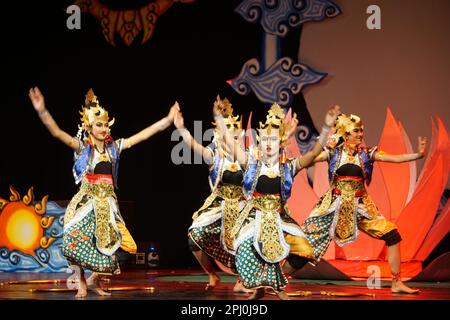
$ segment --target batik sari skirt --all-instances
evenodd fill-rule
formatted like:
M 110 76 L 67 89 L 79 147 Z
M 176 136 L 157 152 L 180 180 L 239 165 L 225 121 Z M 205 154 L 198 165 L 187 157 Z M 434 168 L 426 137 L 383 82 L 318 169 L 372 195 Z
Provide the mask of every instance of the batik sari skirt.
M 357 238 L 360 230 L 372 237 L 376 239 L 381 239 L 397 230 L 396 225 L 386 219 L 379 212 L 371 197 L 367 193 L 362 178 L 356 177 L 338 177 L 327 192 L 320 200 L 313 210 L 309 217 L 302 223 L 302 229 L 314 250 L 314 253 L 317 263 L 326 252 L 331 240 L 335 241 L 337 245 L 342 246 L 354 242 Z
M 237 235 L 235 240 L 236 260 L 236 268 L 243 285 L 249 289 L 255 289 L 261 287 L 269 287 L 276 291 L 283 291 L 288 281 L 281 268 L 281 262 L 291 254 L 310 260 L 314 260 L 313 251 L 300 227 L 290 216 L 286 206 L 282 205 L 281 198 L 277 195 L 261 195 L 255 193 L 253 197 L 247 204 L 236 223 L 235 231 Z
M 222 184 L 206 200 L 201 208 L 192 215 L 193 222 L 189 229 L 189 236 L 193 242 L 199 246 L 199 248 L 209 256 L 222 264 L 226 267 L 234 270 L 235 266 L 234 252 L 234 237 L 232 233 L 237 219 L 241 210 L 245 207 L 245 203 L 242 191 L 242 187 L 230 184 Z
M 63 253 L 71 264 L 72 263 L 99 273 L 108 274 L 116 274 L 120 273 L 120 269 L 114 253 L 121 246 L 122 238 L 118 225 L 125 225 L 119 211 L 117 199 L 114 191 L 114 187 L 112 183 L 99 183 L 85 178 L 82 182 L 79 192 L 73 197 L 68 206 L 64 218 L 63 241 Z

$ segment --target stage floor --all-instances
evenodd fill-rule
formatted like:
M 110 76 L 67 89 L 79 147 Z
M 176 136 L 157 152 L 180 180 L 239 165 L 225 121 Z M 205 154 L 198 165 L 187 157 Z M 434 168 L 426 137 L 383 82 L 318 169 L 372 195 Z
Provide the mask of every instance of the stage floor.
M 210 291 L 205 291 L 205 285 L 208 277 L 199 270 L 137 270 L 125 271 L 119 276 L 104 276 L 101 283 L 105 289 L 111 291 L 112 295 L 108 297 L 100 297 L 91 292 L 83 299 L 94 300 L 211 300 L 247 300 L 248 294 L 237 294 L 232 291 L 236 277 L 231 275 L 219 273 L 222 279 L 221 283 L 214 289 Z M 287 291 L 293 300 L 402 300 L 450 300 L 450 282 L 421 282 L 407 283 L 412 287 L 419 288 L 422 292 L 413 295 L 391 294 L 388 281 L 382 281 L 380 289 L 368 289 L 365 281 L 339 281 L 319 280 L 291 279 L 286 291 Z M 20 299 L 33 300 L 74 300 L 75 290 L 72 282 L 67 283 L 70 274 L 66 273 L 0 273 L 0 300 L 16 300 Z M 263 300 L 278 300 L 273 294 L 266 294 Z

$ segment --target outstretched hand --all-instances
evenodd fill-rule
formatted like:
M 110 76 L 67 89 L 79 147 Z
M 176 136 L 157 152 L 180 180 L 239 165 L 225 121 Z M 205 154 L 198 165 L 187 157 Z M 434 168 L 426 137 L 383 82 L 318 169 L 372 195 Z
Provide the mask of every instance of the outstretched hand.
M 185 128 L 184 123 L 184 119 L 181 110 L 178 110 L 175 115 L 174 120 L 174 124 L 177 129 L 181 129 Z
M 297 130 L 298 124 L 299 122 L 297 118 L 297 114 L 295 113 L 294 112 L 292 118 L 287 125 L 287 129 L 288 137 L 292 136 L 295 132 L 296 128 Z
M 29 93 L 29 97 L 32 103 L 35 110 L 39 113 L 39 112 L 43 112 L 45 109 L 45 105 L 44 98 L 38 87 L 33 87 L 35 88 L 30 88 Z
M 340 108 L 340 106 L 336 105 L 334 105 L 330 107 L 325 117 L 325 124 L 327 127 L 331 127 L 334 125 L 335 121 L 340 113 L 341 113 Z
M 418 139 L 418 153 L 423 157 L 425 153 L 427 141 L 427 139 L 428 138 L 419 136 Z
M 175 102 L 170 109 L 169 113 L 168 113 L 167 117 L 171 123 L 172 121 L 173 123 L 176 113 L 180 111 L 180 109 L 179 105 L 177 101 L 175 101 Z

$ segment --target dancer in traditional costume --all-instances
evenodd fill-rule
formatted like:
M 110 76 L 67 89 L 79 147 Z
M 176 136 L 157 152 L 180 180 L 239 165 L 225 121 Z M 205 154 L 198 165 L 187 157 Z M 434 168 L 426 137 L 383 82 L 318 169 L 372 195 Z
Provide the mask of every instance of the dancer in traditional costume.
M 339 111 L 337 107 L 329 110 L 319 140 L 310 152 L 301 157 L 287 159 L 284 150 L 285 143 L 288 137 L 288 130 L 283 109 L 275 103 L 270 109 L 265 123 L 260 123 L 258 149 L 246 152 L 233 141 L 224 129 L 225 125 L 221 113 L 215 109 L 216 123 L 220 123 L 221 133 L 226 135 L 226 145 L 237 158 L 242 167 L 246 168 L 244 176 L 244 194 L 247 200 L 247 204 L 240 214 L 232 234 L 234 238 L 234 248 L 236 252 L 236 269 L 245 288 L 256 290 L 248 299 L 258 299 L 264 296 L 266 287 L 273 289 L 280 299 L 290 299 L 284 290 L 288 280 L 282 270 L 280 263 L 286 259 L 288 264 L 299 268 L 309 261 L 314 259 L 313 251 L 300 227 L 291 217 L 286 203 L 290 195 L 294 178 L 301 169 L 310 165 L 323 149 L 328 137 L 329 129 L 333 124 Z
M 149 138 L 158 132 L 163 130 L 171 124 L 178 109 L 178 103 L 174 104 L 167 116 L 138 133 L 128 138 L 113 140 L 110 134 L 110 128 L 115 121 L 109 119 L 108 112 L 102 107 L 91 89 L 86 96 L 85 105 L 80 113 L 82 122 L 77 136 L 73 137 L 61 130 L 46 108 L 43 95 L 37 87 L 30 89 L 29 94 L 31 101 L 41 120 L 53 137 L 57 138 L 75 151 L 75 162 L 73 168 L 73 173 L 76 184 L 82 183 L 78 192 L 68 204 L 64 218 L 63 239 L 63 253 L 71 264 L 71 268 L 79 271 L 79 285 L 76 297 L 86 297 L 88 287 L 101 295 L 109 295 L 100 288 L 97 273 L 106 274 L 119 274 L 120 270 L 115 253 L 123 244 L 124 251 L 135 251 L 136 246 L 126 227 L 119 210 L 118 203 L 114 190 L 117 185 L 119 159 L 121 152 Z M 84 268 L 94 272 L 87 283 L 84 274 Z
M 363 142 L 364 132 L 364 125 L 358 116 L 341 114 L 335 122 L 335 142 L 319 155 L 316 161 L 327 161 L 329 165 L 328 170 L 330 182 L 330 188 L 321 198 L 307 219 L 302 223 L 302 228 L 314 250 L 315 259 L 317 263 L 325 253 L 331 241 L 334 240 L 337 245 L 343 246 L 353 242 L 358 238 L 359 230 L 374 238 L 385 241 L 387 248 L 387 256 L 392 274 L 392 283 L 391 290 L 395 293 L 415 293 L 419 291 L 408 287 L 401 281 L 400 272 L 400 252 L 399 245 L 401 238 L 396 225 L 382 215 L 367 192 L 365 184 L 370 184 L 374 161 L 394 162 L 398 163 L 417 160 L 424 156 L 426 144 L 426 138 L 418 137 L 418 152 L 413 154 L 391 155 L 379 150 L 375 147 L 371 148 L 366 147 Z
M 233 245 L 234 240 L 231 233 L 239 213 L 245 205 L 242 189 L 243 170 L 237 161 L 236 161 L 222 149 L 219 137 L 215 136 L 211 145 L 207 147 L 203 146 L 194 139 L 184 125 L 184 120 L 181 111 L 175 115 L 174 125 L 180 130 L 183 140 L 191 147 L 193 151 L 202 156 L 203 160 L 210 165 L 209 180 L 211 192 L 202 205 L 193 215 L 193 223 L 189 228 L 188 235 L 189 247 L 197 260 L 209 277 L 209 282 L 205 289 L 209 290 L 214 288 L 220 282 L 220 278 L 215 271 L 213 260 L 223 265 L 226 269 L 231 271 L 235 270 L 235 253 Z M 228 99 L 222 99 L 218 95 L 214 105 L 221 110 L 225 118 L 226 130 L 243 146 L 243 135 L 242 126 L 239 116 L 234 116 L 232 106 Z M 237 292 L 247 292 L 238 279 L 233 290 Z

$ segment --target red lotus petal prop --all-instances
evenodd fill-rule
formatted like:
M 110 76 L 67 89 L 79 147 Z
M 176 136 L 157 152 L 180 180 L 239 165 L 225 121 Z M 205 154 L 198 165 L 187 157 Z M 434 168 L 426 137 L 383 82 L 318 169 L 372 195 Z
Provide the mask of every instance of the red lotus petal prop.
M 417 168 L 416 161 L 412 161 L 407 163 L 409 167 L 409 177 L 410 175 L 409 184 L 409 189 L 405 205 L 410 201 L 413 195 L 417 178 Z M 399 122 L 399 127 L 403 135 L 403 138 L 406 144 L 406 152 L 409 153 L 413 153 L 414 151 L 410 140 L 406 133 L 406 132 L 400 121 Z
M 408 205 L 403 211 L 397 223 L 399 231 L 403 240 L 401 243 L 402 261 L 408 261 L 413 259 L 428 232 L 432 226 L 442 192 L 442 175 L 444 170 L 443 157 L 440 156 L 433 167 L 430 175 L 422 185 L 420 191 L 416 192 Z
M 396 163 L 378 162 L 385 184 L 387 191 L 390 196 L 390 214 L 383 212 L 382 213 L 386 218 L 394 222 L 396 221 L 405 205 L 409 190 L 410 172 L 409 163 Z M 390 109 L 388 107 L 386 118 L 385 125 L 378 145 L 379 149 L 391 154 L 402 154 L 407 153 L 407 149 L 403 133 L 399 127 Z
M 375 162 L 374 165 L 371 184 L 367 186 L 367 190 L 377 206 L 378 210 L 383 213 L 384 216 L 389 217 L 391 212 L 390 198 L 386 186 L 382 172 L 379 166 L 379 162 Z
M 297 175 L 294 181 L 290 197 L 287 203 L 292 217 L 297 223 L 301 224 L 309 215 L 314 206 L 319 199 L 310 186 L 307 177 L 306 170 L 301 170 Z
M 450 231 L 450 201 L 448 201 L 439 216 L 434 223 L 432 227 L 428 233 L 418 252 L 414 257 L 415 260 L 423 261 L 428 258 L 432 251 L 439 243 Z
M 317 195 L 321 196 L 322 195 L 326 192 L 329 187 L 328 172 L 328 164 L 325 162 L 319 162 L 314 165 L 313 185 L 313 189 L 316 194 Z
M 404 210 L 398 222 L 399 230 L 404 240 L 401 245 L 402 251 L 402 260 L 406 261 L 414 259 L 431 227 L 433 223 L 440 199 L 447 182 L 449 171 L 448 156 L 448 148 L 449 140 L 447 132 L 442 122 L 439 118 L 437 131 L 433 130 L 432 144 L 433 146 L 432 152 L 428 158 L 420 179 L 418 183 L 413 197 Z

